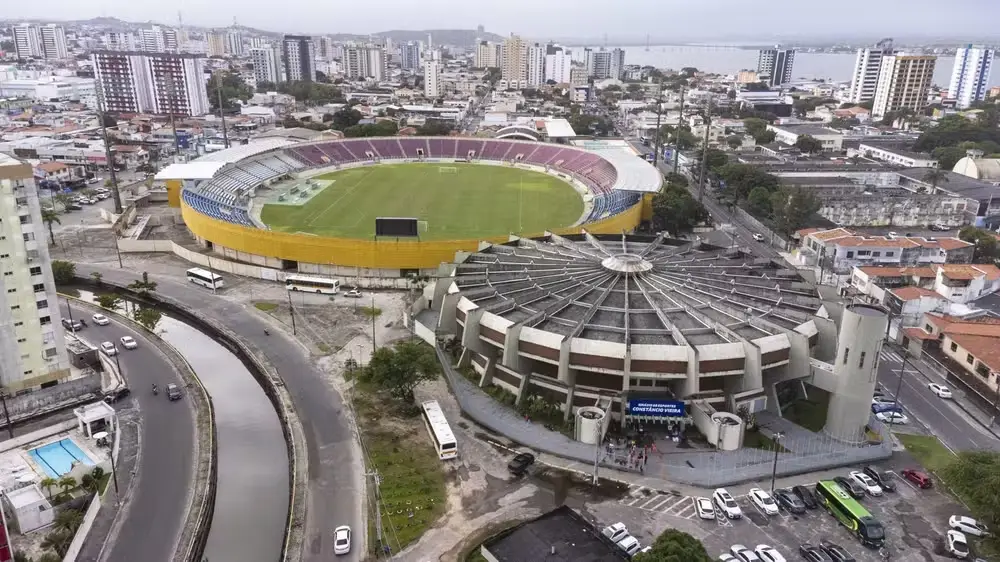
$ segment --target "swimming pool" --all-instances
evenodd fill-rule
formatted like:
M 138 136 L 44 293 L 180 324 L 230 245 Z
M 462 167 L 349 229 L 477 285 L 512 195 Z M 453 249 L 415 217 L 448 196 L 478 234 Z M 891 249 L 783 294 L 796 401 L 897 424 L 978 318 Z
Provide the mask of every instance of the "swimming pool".
M 49 477 L 58 478 L 70 472 L 76 462 L 89 466 L 93 466 L 97 464 L 69 437 L 64 439 L 30 450 L 29 455 L 46 473 Z

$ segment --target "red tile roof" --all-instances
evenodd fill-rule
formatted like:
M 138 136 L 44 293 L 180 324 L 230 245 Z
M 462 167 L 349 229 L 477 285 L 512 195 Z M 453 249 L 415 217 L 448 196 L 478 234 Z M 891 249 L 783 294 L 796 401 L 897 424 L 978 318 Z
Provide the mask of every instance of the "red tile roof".
M 937 298 L 945 301 L 945 297 L 931 290 L 919 287 L 910 286 L 891 289 L 891 292 L 903 301 L 917 300 L 922 297 Z

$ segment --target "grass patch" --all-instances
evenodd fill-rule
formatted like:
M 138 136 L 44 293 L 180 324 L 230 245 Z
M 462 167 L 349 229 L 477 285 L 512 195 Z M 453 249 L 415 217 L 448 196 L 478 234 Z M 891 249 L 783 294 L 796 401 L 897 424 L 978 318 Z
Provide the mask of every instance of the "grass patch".
M 377 469 L 381 478 L 381 512 L 386 543 L 396 552 L 415 541 L 446 511 L 445 465 L 438 457 L 423 424 L 417 406 L 402 406 L 385 395 L 364 384 L 355 384 L 353 399 L 360 429 L 371 465 L 366 469 Z M 369 505 L 371 551 L 376 552 L 375 511 Z
M 746 431 L 744 435 L 743 447 L 760 449 L 772 451 L 777 447 L 778 452 L 788 452 L 788 450 L 770 438 L 758 431 Z
M 821 397 L 819 392 L 812 393 L 816 395 L 812 400 L 797 400 L 786 408 L 782 414 L 785 418 L 802 427 L 814 432 L 820 432 L 826 424 L 828 405 L 829 407 L 828 397 L 824 395 Z
M 370 239 L 374 234 L 374 218 L 379 217 L 413 217 L 426 222 L 426 230 L 419 232 L 422 240 L 463 239 L 507 235 L 511 233 L 540 233 L 546 230 L 572 225 L 583 214 L 583 201 L 575 189 L 563 180 L 543 173 L 502 166 L 449 163 L 444 165 L 411 163 L 352 168 L 324 175 L 320 179 L 335 181 L 302 206 L 271 204 L 263 206 L 261 219 L 275 231 L 311 233 L 315 235 Z M 458 173 L 444 175 L 438 171 L 441 166 L 457 168 Z
M 317 349 L 322 353 L 327 355 L 331 353 L 331 349 L 329 345 L 323 342 L 318 342 L 316 345 Z
M 104 473 L 98 481 L 98 489 L 99 493 L 103 496 L 110 482 L 112 477 L 112 473 Z
M 957 457 L 950 451 L 934 436 L 916 435 L 896 433 L 896 437 L 923 467 L 938 474 L 951 463 L 955 461 Z
M 258 301 L 253 303 L 257 309 L 267 313 L 270 313 L 276 310 L 280 306 L 275 303 Z
M 377 318 L 382 314 L 382 310 L 378 307 L 370 306 L 363 306 L 358 309 L 360 313 L 366 318 L 370 319 Z

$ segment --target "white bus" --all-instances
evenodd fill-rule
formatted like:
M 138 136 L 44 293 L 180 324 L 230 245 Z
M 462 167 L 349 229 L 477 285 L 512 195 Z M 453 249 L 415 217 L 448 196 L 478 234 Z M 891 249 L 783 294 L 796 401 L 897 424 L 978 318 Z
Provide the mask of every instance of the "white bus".
M 441 408 L 437 401 L 427 401 L 422 404 L 422 410 L 423 418 L 429 434 L 436 448 L 439 458 L 442 460 L 457 458 L 457 441 L 449 425 Z
M 218 289 L 224 286 L 223 278 L 219 275 L 209 271 L 199 268 L 193 268 L 186 271 L 187 279 L 191 282 L 207 288 Z
M 338 294 L 340 286 L 340 281 L 333 279 L 300 275 L 288 275 L 285 281 L 286 289 L 290 291 L 302 291 L 329 294 Z

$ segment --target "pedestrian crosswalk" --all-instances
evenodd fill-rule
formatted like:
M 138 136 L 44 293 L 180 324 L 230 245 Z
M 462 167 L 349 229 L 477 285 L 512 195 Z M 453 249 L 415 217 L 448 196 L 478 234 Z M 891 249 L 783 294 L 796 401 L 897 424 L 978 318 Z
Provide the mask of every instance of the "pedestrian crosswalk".
M 882 361 L 900 364 L 903 362 L 903 358 L 896 351 L 885 349 L 880 350 L 880 358 Z

